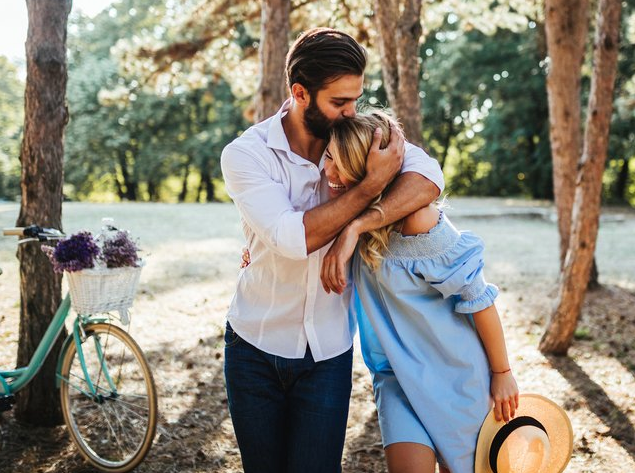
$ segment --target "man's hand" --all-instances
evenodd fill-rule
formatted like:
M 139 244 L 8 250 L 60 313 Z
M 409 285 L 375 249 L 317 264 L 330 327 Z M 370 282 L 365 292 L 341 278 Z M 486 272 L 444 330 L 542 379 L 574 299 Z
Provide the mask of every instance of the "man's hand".
M 328 293 L 332 291 L 338 294 L 342 294 L 346 286 L 347 277 L 346 270 L 347 263 L 352 256 L 357 244 L 359 237 L 354 221 L 342 230 L 332 245 L 329 249 L 323 260 L 321 271 L 321 279 L 324 290 Z
M 370 188 L 378 196 L 387 185 L 391 182 L 401 169 L 405 152 L 405 141 L 403 133 L 398 127 L 391 125 L 391 131 L 390 140 L 386 148 L 380 150 L 380 145 L 382 138 L 382 132 L 380 128 L 376 129 L 373 137 L 373 141 L 367 158 L 366 169 L 366 176 L 362 182 Z

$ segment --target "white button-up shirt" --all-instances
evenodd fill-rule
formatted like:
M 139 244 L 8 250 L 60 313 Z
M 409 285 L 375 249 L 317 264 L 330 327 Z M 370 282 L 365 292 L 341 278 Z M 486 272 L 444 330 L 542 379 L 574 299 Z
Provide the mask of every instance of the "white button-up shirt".
M 251 127 L 224 149 L 221 159 L 222 170 L 228 193 L 238 208 L 252 262 L 240 271 L 237 289 L 229 308 L 228 319 L 234 331 L 247 342 L 268 353 L 287 358 L 304 358 L 308 343 L 315 361 L 320 361 L 337 356 L 350 348 L 356 327 L 354 317 L 348 314 L 351 296 L 350 281 L 342 295 L 325 292 L 320 281 L 320 271 L 322 260 L 331 244 L 307 255 L 303 214 L 328 200 L 328 185 L 323 173 L 324 155 L 318 166 L 291 151 L 281 121 L 289 106 L 288 100 L 275 116 Z M 407 143 L 402 172 L 414 171 L 423 174 L 443 191 L 444 183 L 440 166 L 421 149 Z

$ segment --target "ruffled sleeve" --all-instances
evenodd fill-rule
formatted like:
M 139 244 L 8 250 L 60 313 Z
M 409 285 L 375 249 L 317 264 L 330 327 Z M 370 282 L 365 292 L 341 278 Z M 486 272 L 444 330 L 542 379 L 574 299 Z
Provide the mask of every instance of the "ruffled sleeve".
M 498 288 L 494 285 L 486 282 L 483 272 L 484 265 L 483 256 L 484 246 L 482 240 L 471 232 L 461 232 L 459 237 L 452 246 L 434 257 L 419 260 L 416 264 L 416 270 L 430 285 L 441 293 L 444 298 L 455 297 L 455 312 L 470 314 L 484 309 L 492 305 L 498 294 Z

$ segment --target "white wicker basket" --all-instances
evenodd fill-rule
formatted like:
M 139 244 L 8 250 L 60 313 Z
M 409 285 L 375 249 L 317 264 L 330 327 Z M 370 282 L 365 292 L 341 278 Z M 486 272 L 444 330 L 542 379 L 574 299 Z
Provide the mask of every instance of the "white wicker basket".
M 118 310 L 125 313 L 127 308 L 132 305 L 136 292 L 142 267 L 103 268 L 84 269 L 80 271 L 67 273 L 72 306 L 78 314 L 92 314 Z

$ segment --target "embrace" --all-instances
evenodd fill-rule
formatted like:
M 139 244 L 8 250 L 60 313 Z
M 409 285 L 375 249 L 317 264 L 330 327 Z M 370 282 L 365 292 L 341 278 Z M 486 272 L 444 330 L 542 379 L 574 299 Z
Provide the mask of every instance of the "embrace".
M 320 28 L 302 33 L 287 54 L 286 76 L 290 97 L 274 116 L 252 127 L 224 149 L 221 162 L 227 190 L 240 212 L 251 261 L 241 270 L 236 293 L 230 305 L 225 337 L 225 374 L 229 407 L 245 473 L 335 473 L 340 471 L 351 389 L 353 337 L 359 327 L 363 357 L 371 373 L 383 444 L 389 472 L 434 472 L 438 462 L 441 472 L 464 473 L 474 472 L 478 432 L 491 409 L 497 421 L 513 420 L 519 405 L 518 389 L 510 368 L 501 324 L 494 303 L 498 290 L 483 277 L 483 243 L 474 233 L 457 231 L 436 201 L 445 186 L 439 164 L 421 149 L 406 142 L 396 120 L 381 110 L 357 111 L 357 100 L 361 97 L 366 59 L 365 51 L 351 36 L 335 30 Z

